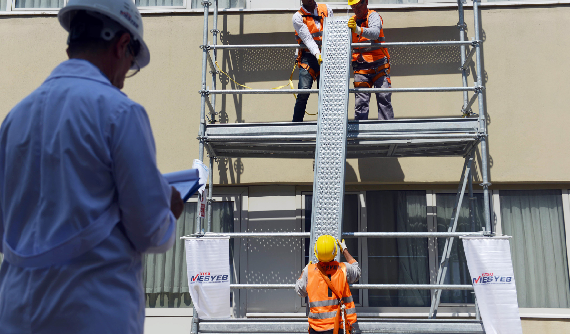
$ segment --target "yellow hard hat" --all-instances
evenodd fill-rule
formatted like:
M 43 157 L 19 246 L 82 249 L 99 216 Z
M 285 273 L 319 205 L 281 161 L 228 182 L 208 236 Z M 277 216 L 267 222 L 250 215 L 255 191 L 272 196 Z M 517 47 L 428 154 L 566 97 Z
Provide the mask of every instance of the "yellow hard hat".
M 321 235 L 317 240 L 314 247 L 314 251 L 315 255 L 319 261 L 324 262 L 328 262 L 333 261 L 337 253 L 337 244 L 336 240 L 333 236 L 327 235 Z
M 350 6 L 358 4 L 361 0 L 348 0 L 348 5 Z

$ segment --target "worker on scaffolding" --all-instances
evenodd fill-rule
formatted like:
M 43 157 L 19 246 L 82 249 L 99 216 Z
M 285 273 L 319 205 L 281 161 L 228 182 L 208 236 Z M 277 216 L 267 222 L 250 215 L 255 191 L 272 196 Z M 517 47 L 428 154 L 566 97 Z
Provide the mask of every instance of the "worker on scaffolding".
M 296 39 L 299 44 L 304 44 L 307 48 L 298 49 L 296 61 L 299 68 L 299 78 L 298 89 L 312 89 L 313 81 L 317 80 L 317 86 L 320 72 L 320 66 L 322 62 L 322 58 L 319 45 L 322 41 L 324 25 L 324 18 L 333 16 L 332 10 L 325 4 L 318 4 L 313 0 L 302 0 L 302 7 L 293 16 L 293 26 L 295 30 Z M 304 117 L 307 103 L 310 94 L 298 94 L 294 108 L 293 122 L 302 122 Z
M 391 88 L 390 69 L 390 56 L 386 48 L 354 48 L 352 56 L 352 64 L 354 72 L 354 88 Z M 355 15 L 350 18 L 348 22 L 348 26 L 352 31 L 352 43 L 362 43 L 371 41 L 374 43 L 384 43 L 385 39 L 383 29 L 383 21 L 381 17 L 377 12 L 368 9 L 368 0 L 348 0 L 348 3 L 351 7 Z M 391 93 L 376 93 L 379 120 L 387 120 L 395 118 L 391 101 Z M 370 93 L 363 93 L 359 92 L 355 94 L 355 120 L 367 120 L 369 112 Z
M 337 334 L 343 327 L 347 333 L 359 334 L 355 304 L 348 284 L 356 282 L 360 278 L 361 270 L 357 261 L 351 256 L 346 247 L 344 240 L 342 242 L 329 235 L 322 235 L 317 240 L 314 247 L 314 253 L 319 262 L 315 264 L 310 263 L 304 268 L 301 277 L 296 281 L 295 291 L 302 297 L 308 297 L 308 306 L 310 310 L 308 318 L 309 326 L 309 333 L 330 334 Z M 338 247 L 347 261 L 340 263 L 334 260 L 337 254 Z

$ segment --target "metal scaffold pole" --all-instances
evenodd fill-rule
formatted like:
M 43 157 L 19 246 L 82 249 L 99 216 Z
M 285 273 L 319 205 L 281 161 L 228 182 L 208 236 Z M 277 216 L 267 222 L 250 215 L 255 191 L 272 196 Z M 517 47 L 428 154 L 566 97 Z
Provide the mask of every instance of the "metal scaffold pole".
M 199 127 L 199 138 L 203 138 L 206 130 L 206 101 L 208 98 L 206 83 L 207 75 L 208 46 L 208 23 L 209 7 L 211 3 L 207 1 L 203 1 L 202 4 L 204 8 L 204 18 L 203 39 L 202 52 L 203 50 L 202 67 L 202 83 L 200 92 L 201 96 L 200 124 Z M 197 312 L 196 307 L 193 307 L 193 313 L 191 333 L 194 334 L 199 334 L 199 318 Z M 202 234 L 202 219 L 200 216 L 200 205 L 197 205 L 196 218 L 196 226 L 195 233 Z M 203 139 L 200 139 L 199 144 L 199 158 L 202 162 L 204 158 L 204 143 Z
M 206 231 L 211 232 L 212 219 L 213 215 L 212 205 L 213 191 L 213 177 L 214 157 L 210 155 L 209 164 L 209 178 L 208 176 L 209 184 L 208 190 L 207 213 L 207 227 Z M 213 45 L 217 44 L 219 30 L 218 29 L 218 0 L 214 0 L 213 28 L 211 31 L 213 35 Z M 212 108 L 211 119 L 211 123 L 216 123 L 216 95 L 213 95 L 211 102 Z M 217 83 L 217 75 L 218 73 L 216 68 L 212 68 L 211 72 L 212 74 L 212 89 L 216 91 Z M 215 48 L 213 51 L 213 61 L 217 63 L 217 51 Z
M 464 21 L 464 13 L 463 0 L 458 0 L 458 6 L 459 18 L 458 27 L 460 31 L 460 40 L 461 42 L 465 41 L 465 32 L 467 27 Z M 462 67 L 461 65 L 463 87 L 467 87 L 468 84 L 467 79 L 466 56 L 466 46 L 462 44 L 460 48 L 461 56 L 461 61 Z M 468 101 L 468 92 L 464 90 L 463 95 L 464 101 L 462 110 L 464 115 L 468 113 L 467 109 Z
M 483 183 L 482 183 L 484 199 L 484 218 L 486 231 L 491 231 L 491 220 L 490 205 L 489 186 L 492 184 L 489 182 L 488 171 L 488 144 L 485 104 L 483 90 L 483 73 L 481 45 L 480 34 L 480 15 L 479 0 L 473 2 L 475 34 L 475 38 L 478 42 L 475 46 L 476 51 L 477 81 L 477 85 L 479 88 L 477 92 L 479 107 L 479 115 L 481 142 L 481 171 Z

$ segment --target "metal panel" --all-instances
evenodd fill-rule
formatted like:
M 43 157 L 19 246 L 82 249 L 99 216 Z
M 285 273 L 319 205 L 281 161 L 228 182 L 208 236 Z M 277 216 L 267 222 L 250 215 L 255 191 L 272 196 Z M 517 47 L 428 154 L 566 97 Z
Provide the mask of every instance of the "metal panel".
M 345 174 L 348 100 L 348 91 L 351 48 L 351 35 L 347 25 L 348 17 L 340 18 L 325 18 L 325 24 L 322 53 L 323 59 L 320 74 L 319 114 L 318 121 L 315 160 L 315 173 L 313 191 L 313 205 L 311 225 L 311 250 L 318 236 L 329 234 L 339 239 L 342 231 Z M 312 254 L 313 262 L 317 261 Z
M 480 322 L 467 320 L 461 321 L 441 321 L 436 320 L 432 321 L 405 320 L 383 319 L 374 319 L 374 321 L 364 318 L 359 318 L 359 327 L 363 333 L 389 333 L 428 334 L 426 333 L 451 334 L 459 333 L 466 334 L 485 334 Z M 203 333 L 307 333 L 307 324 L 306 320 L 281 318 L 268 319 L 234 319 L 226 321 L 220 320 L 203 320 L 200 324 L 200 332 Z

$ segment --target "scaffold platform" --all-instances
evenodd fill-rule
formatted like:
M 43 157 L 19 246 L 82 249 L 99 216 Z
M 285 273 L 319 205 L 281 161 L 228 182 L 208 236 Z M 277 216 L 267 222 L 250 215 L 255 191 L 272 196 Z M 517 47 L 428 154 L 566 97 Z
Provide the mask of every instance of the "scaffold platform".
M 480 135 L 478 118 L 426 118 L 422 119 L 397 119 L 386 121 L 348 121 L 347 158 L 384 157 L 465 156 L 479 143 Z M 311 122 L 296 123 L 290 122 L 262 123 L 212 124 L 207 126 L 204 141 L 211 157 L 235 158 L 299 158 L 314 159 L 317 128 L 317 121 Z

